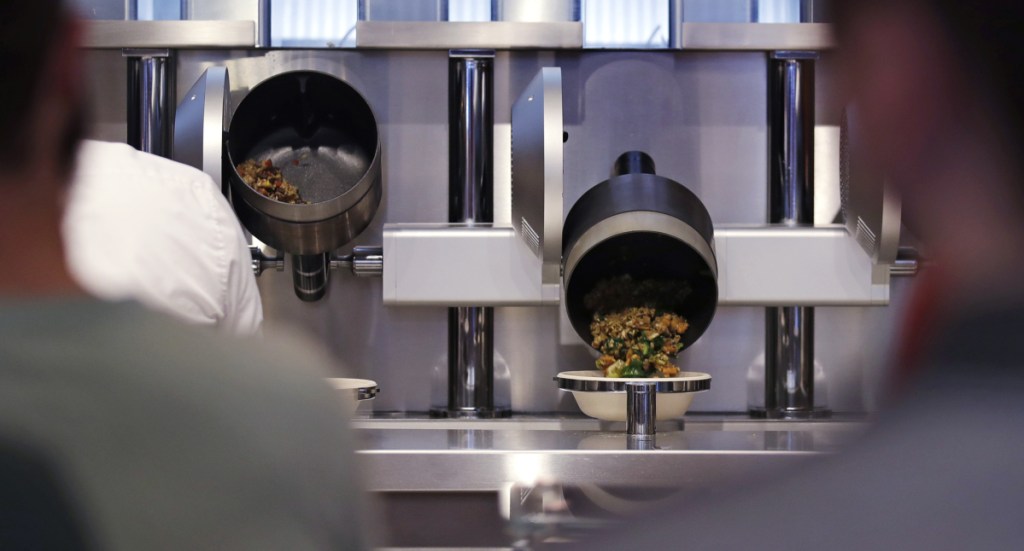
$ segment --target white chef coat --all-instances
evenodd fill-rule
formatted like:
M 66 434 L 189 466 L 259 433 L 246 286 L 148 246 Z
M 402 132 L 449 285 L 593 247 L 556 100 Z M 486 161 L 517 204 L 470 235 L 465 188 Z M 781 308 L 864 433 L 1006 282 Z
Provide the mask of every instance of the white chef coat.
M 88 292 L 108 300 L 136 300 L 153 309 L 195 324 L 215 324 L 235 334 L 257 333 L 264 314 L 252 269 L 250 252 L 237 218 L 215 182 L 208 175 L 194 168 L 150 154 L 140 152 L 127 145 L 86 140 L 81 145 L 75 177 L 68 198 L 62 229 L 71 273 Z

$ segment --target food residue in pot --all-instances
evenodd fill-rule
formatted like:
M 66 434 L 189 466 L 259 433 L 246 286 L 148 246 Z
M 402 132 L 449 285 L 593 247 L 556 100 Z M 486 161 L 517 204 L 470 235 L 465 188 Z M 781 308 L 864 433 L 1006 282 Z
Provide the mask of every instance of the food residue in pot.
M 303 204 L 308 203 L 300 197 L 299 190 L 285 179 L 280 168 L 274 166 L 271 160 L 264 160 L 262 163 L 253 159 L 248 159 L 236 167 L 239 175 L 248 186 L 265 197 L 284 203 L 295 204 Z

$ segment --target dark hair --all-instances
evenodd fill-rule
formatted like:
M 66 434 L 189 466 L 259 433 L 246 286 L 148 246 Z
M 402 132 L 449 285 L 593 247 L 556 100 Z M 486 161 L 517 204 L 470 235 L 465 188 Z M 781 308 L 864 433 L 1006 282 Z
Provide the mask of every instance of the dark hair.
M 30 117 L 39 88 L 42 84 L 43 72 L 57 35 L 66 16 L 62 0 L 3 0 L 0 4 L 0 69 L 6 77 L 6 83 L 0 89 L 0 164 L 13 169 L 20 168 L 28 156 L 26 136 Z
M 936 19 L 955 54 L 949 62 L 955 64 L 959 73 L 971 82 L 979 100 L 986 103 L 994 116 L 992 122 L 997 125 L 1011 152 L 1019 159 L 1024 157 L 1024 87 L 1015 84 L 1017 75 L 1024 66 L 1024 0 L 982 0 L 978 1 L 950 0 L 833 0 L 831 10 L 841 42 L 847 23 L 854 12 L 904 3 L 918 6 L 929 11 Z

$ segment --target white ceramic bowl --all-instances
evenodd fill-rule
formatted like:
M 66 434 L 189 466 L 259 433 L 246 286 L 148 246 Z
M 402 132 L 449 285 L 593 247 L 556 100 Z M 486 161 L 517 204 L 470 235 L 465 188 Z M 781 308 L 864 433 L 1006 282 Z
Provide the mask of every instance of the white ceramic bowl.
M 349 411 L 354 412 L 361 403 L 373 399 L 379 391 L 379 387 L 375 381 L 366 379 L 346 378 L 327 378 L 328 382 L 335 388 L 342 392 L 346 403 L 350 407 Z
M 706 391 L 710 386 L 711 375 L 705 373 L 695 372 L 681 372 L 679 376 L 667 378 L 608 378 L 599 370 L 561 372 L 557 376 L 560 388 L 572 393 L 581 411 L 588 416 L 607 421 L 626 421 L 626 382 L 652 382 L 657 384 L 656 420 L 665 420 L 679 418 L 687 411 L 696 393 Z

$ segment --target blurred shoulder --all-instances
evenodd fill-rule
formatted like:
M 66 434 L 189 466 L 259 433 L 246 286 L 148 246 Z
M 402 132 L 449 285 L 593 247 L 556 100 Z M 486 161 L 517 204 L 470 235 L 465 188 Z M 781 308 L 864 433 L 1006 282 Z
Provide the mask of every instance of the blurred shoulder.
M 184 324 L 168 316 L 155 313 L 134 302 L 107 302 L 89 298 L 44 300 L 13 300 L 0 302 L 0 334 L 6 335 L 0 345 L 0 373 L 14 373 L 20 363 L 36 378 L 71 381 L 96 394 L 118 396 L 118 389 L 162 394 L 169 389 L 177 389 L 180 396 L 207 396 L 212 403 L 255 401 L 291 393 L 296 400 L 311 393 L 333 401 L 334 396 L 324 378 L 330 375 L 330 359 L 322 348 L 307 340 L 291 336 L 265 335 L 259 338 L 244 338 L 228 335 L 214 328 Z

